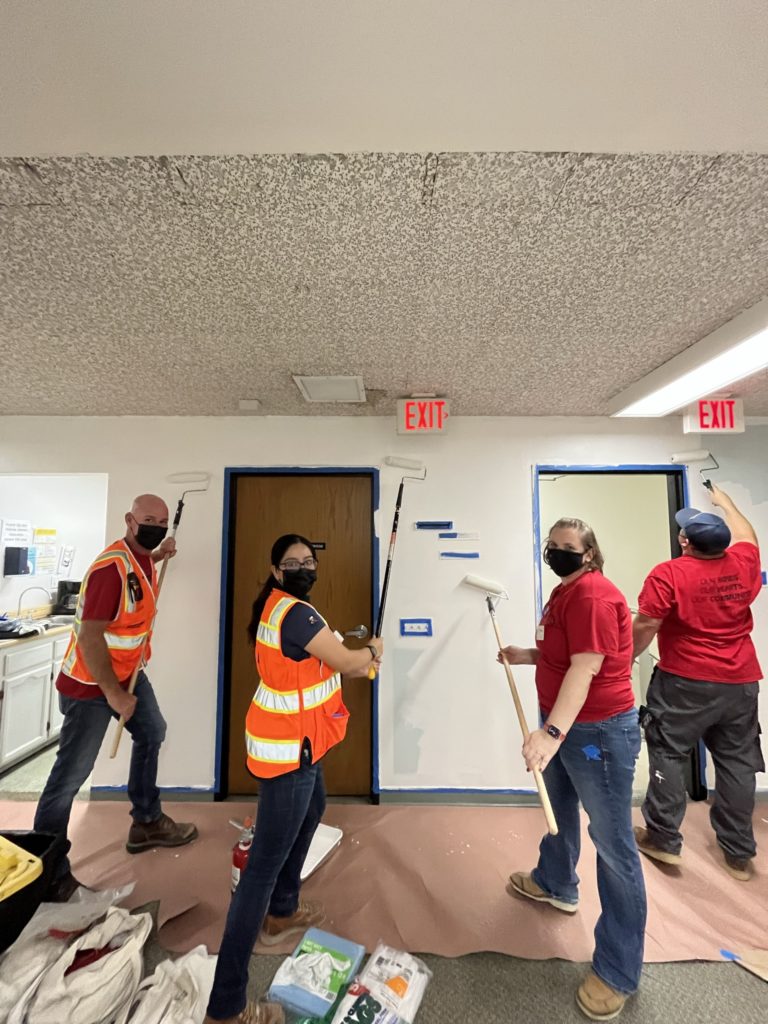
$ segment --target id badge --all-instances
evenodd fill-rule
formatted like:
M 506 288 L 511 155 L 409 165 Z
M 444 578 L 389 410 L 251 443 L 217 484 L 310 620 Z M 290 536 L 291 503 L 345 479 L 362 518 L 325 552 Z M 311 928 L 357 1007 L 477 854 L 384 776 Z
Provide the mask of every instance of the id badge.
M 536 641 L 540 642 L 544 640 L 545 628 L 543 624 L 538 624 L 536 631 Z

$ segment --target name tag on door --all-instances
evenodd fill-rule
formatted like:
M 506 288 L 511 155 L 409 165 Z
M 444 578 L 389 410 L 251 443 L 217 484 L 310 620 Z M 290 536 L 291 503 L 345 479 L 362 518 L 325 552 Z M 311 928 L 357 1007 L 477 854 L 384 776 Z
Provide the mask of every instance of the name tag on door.
M 545 633 L 545 628 L 543 624 L 540 624 L 536 630 L 536 641 L 543 641 Z

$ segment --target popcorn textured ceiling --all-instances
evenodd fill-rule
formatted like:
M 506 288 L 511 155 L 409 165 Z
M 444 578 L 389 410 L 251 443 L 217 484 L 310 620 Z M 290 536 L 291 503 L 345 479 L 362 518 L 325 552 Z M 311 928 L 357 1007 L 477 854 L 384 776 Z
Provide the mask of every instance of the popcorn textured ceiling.
M 568 153 L 306 155 L 302 156 L 0 159 L 0 341 L 4 360 L 0 414 L 234 415 L 240 398 L 259 398 L 264 415 L 391 415 L 397 397 L 414 391 L 447 394 L 457 415 L 601 415 L 612 396 L 768 294 L 768 156 L 747 154 L 591 155 Z M 369 391 L 366 405 L 306 405 L 291 374 L 359 374 Z M 749 415 L 768 414 L 768 375 L 762 373 L 741 386 Z

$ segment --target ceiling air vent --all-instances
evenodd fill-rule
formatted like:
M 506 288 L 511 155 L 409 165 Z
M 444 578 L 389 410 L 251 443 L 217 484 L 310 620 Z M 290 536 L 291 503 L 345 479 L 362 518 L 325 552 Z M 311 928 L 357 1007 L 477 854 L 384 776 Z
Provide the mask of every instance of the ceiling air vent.
M 310 403 L 363 403 L 367 400 L 362 376 L 312 376 L 292 375 L 296 384 L 305 400 Z

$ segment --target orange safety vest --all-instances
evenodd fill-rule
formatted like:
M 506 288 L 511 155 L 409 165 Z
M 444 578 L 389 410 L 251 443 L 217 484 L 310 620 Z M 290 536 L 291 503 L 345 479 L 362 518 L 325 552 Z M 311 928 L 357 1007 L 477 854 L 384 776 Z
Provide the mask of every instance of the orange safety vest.
M 261 680 L 246 715 L 247 768 L 255 777 L 273 778 L 299 768 L 303 738 L 309 739 L 314 763 L 345 737 L 349 715 L 342 698 L 340 674 L 314 656 L 298 662 L 282 654 L 282 624 L 287 613 L 297 604 L 306 604 L 276 588 L 267 599 L 258 628 L 255 649 L 256 665 Z
M 92 573 L 110 565 L 116 565 L 122 581 L 122 591 L 118 616 L 109 625 L 104 635 L 109 651 L 115 676 L 122 682 L 128 680 L 141 660 L 148 662 L 151 654 L 150 642 L 151 630 L 156 608 L 157 574 L 153 562 L 151 577 L 149 581 L 126 541 L 120 540 L 111 545 L 100 554 L 86 572 L 81 585 L 70 642 L 62 666 L 62 672 L 86 685 L 97 685 L 84 659 L 78 638 L 82 627 L 82 614 L 87 594 L 88 584 Z M 140 598 L 128 584 L 128 574 L 136 574 L 141 591 Z

